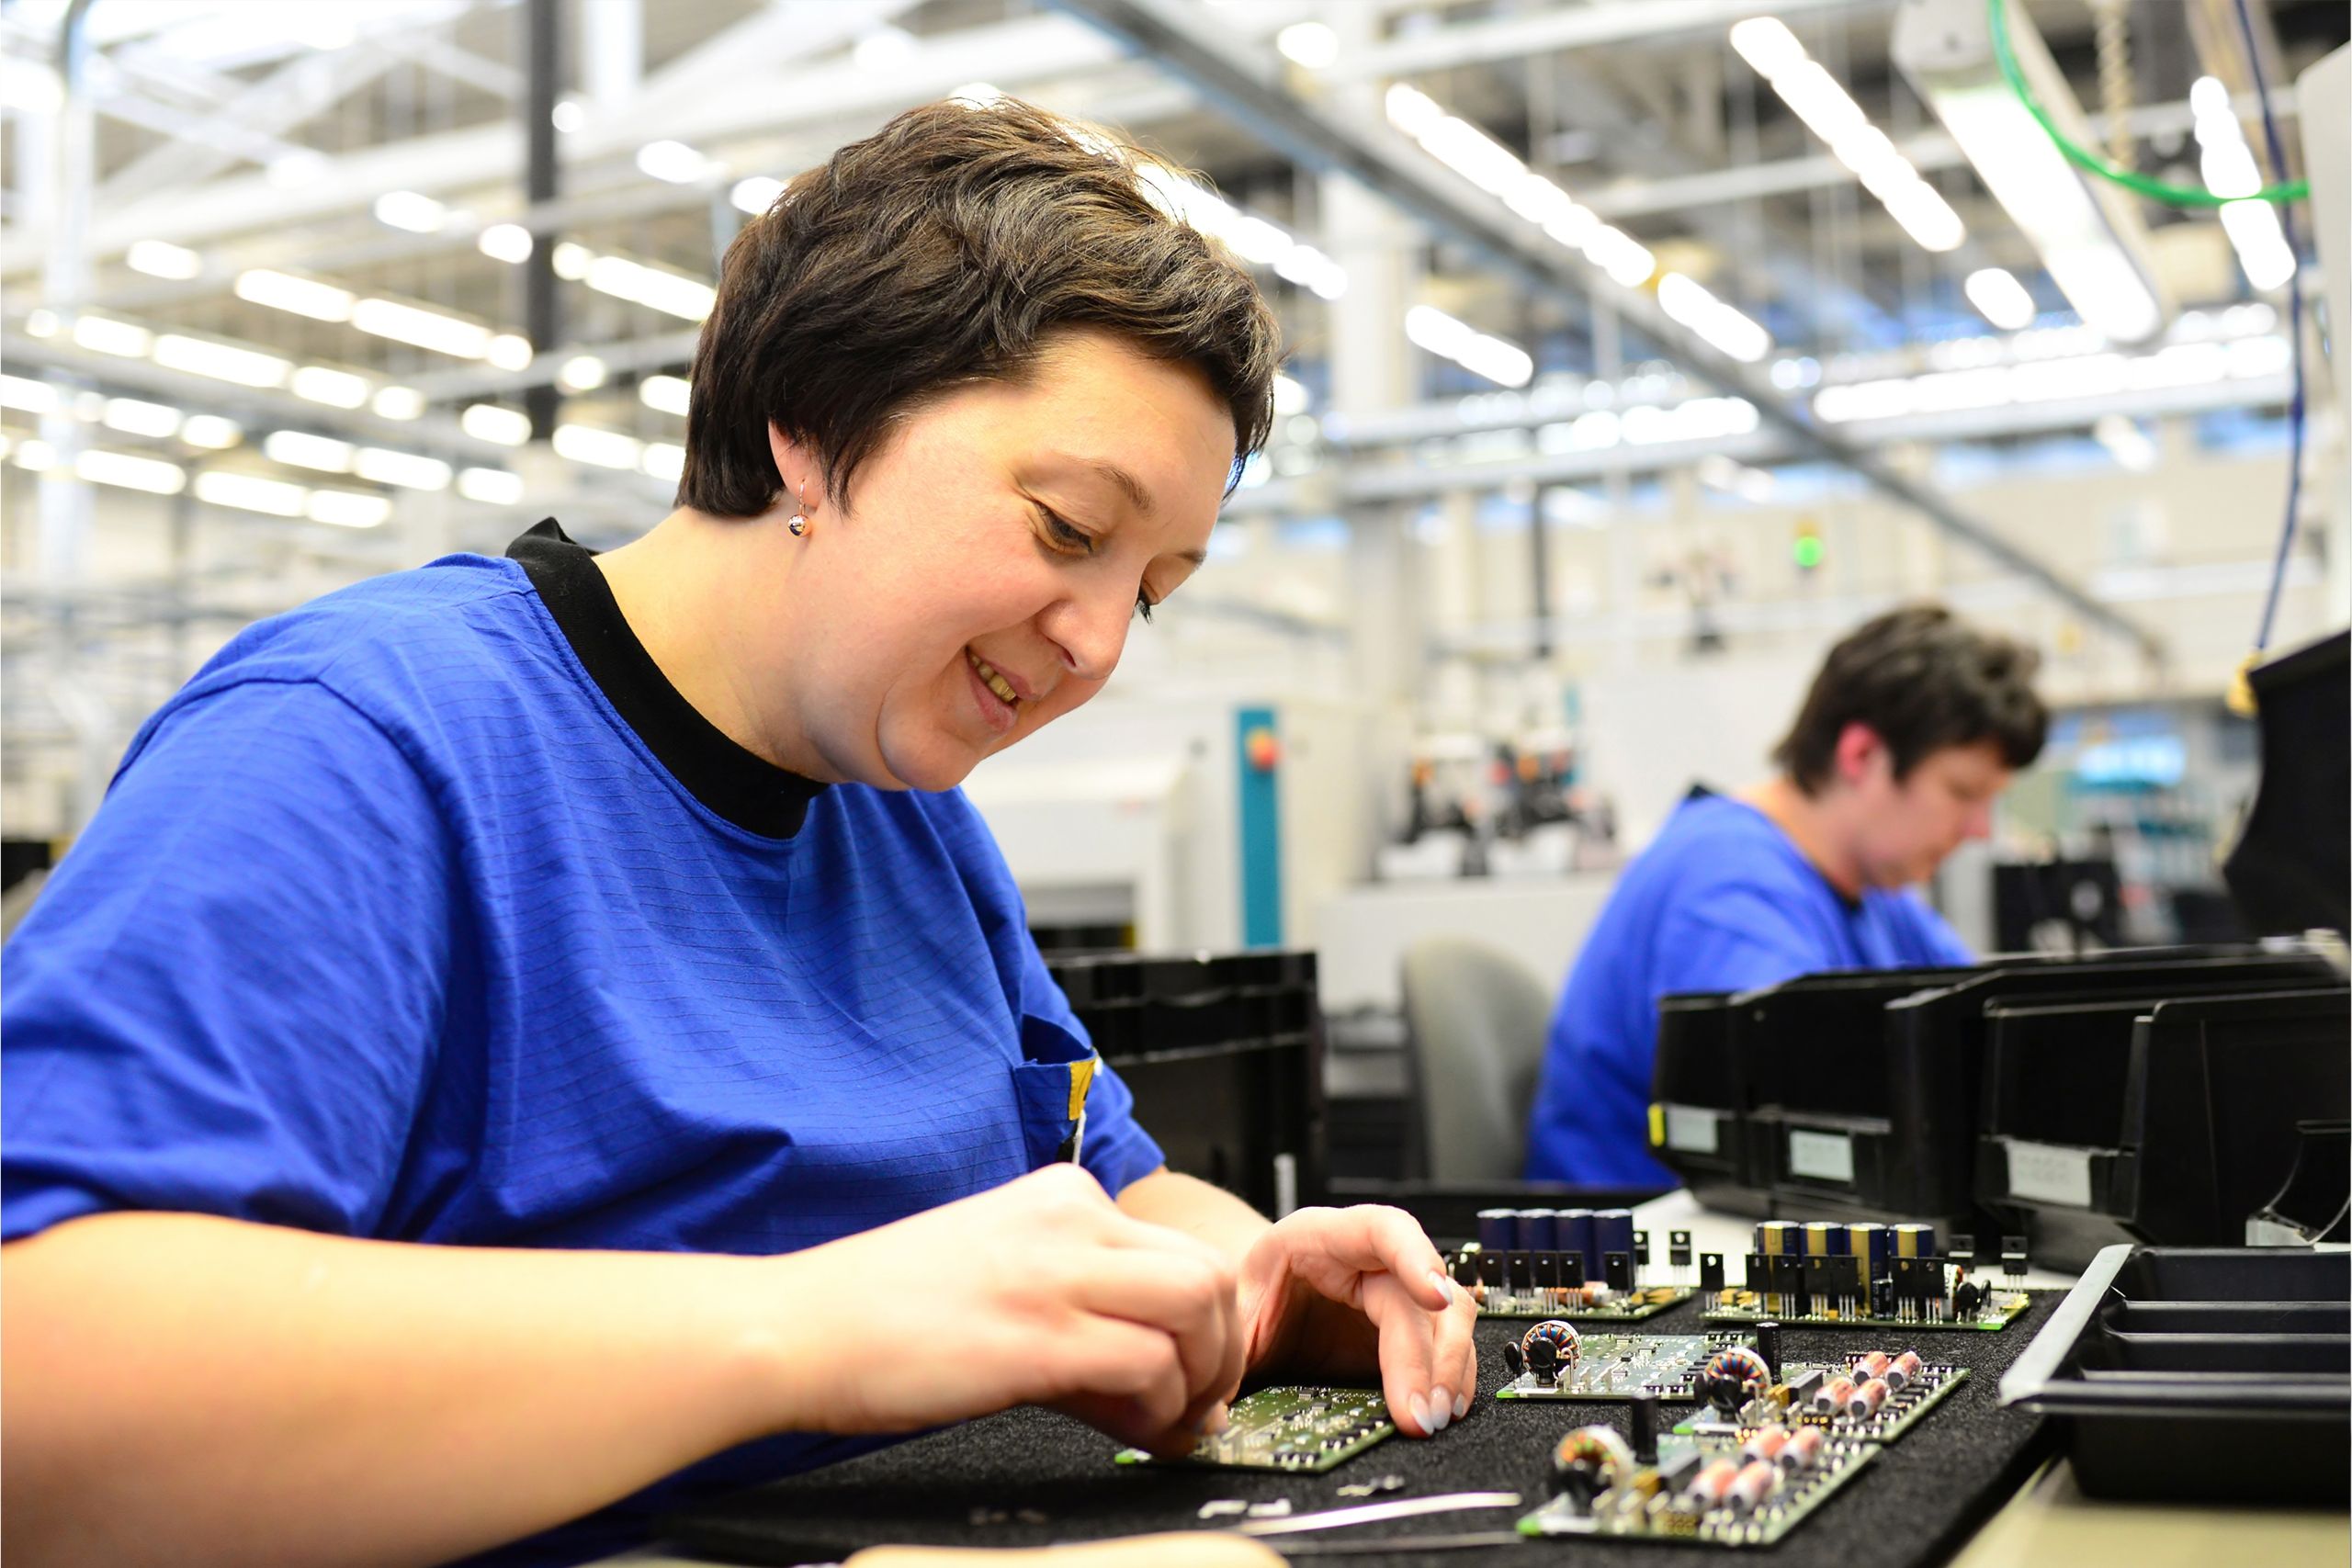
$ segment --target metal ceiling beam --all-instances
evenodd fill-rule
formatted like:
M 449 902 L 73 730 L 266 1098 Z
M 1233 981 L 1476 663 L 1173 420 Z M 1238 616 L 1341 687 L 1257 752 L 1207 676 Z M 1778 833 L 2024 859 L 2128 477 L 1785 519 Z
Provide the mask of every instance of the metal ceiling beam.
M 1829 153 L 1824 152 L 1741 167 L 1709 170 L 1673 178 L 1622 180 L 1578 192 L 1578 199 L 1602 218 L 1613 220 L 1666 211 L 1683 211 L 1753 197 L 1790 194 L 1856 180 L 1854 174 Z M 2136 107 L 2125 118 L 2127 130 L 2136 140 L 2191 131 L 2195 117 L 2186 100 Z M 1966 161 L 1950 136 L 1939 130 L 1920 132 L 1894 142 L 1905 158 L 1923 173 L 1965 165 Z M 2271 108 L 2281 120 L 2295 116 L 2294 93 L 2291 85 L 2272 90 Z M 2259 115 L 2259 107 L 2251 93 L 2233 99 L 2241 118 Z M 2090 116 L 2093 138 L 2103 144 L 2107 127 L 2106 116 Z
M 1647 42 L 1681 34 L 1723 29 L 1766 8 L 1783 17 L 1830 10 L 1891 10 L 1895 0 L 1777 0 L 1767 7 L 1753 0 L 1615 0 L 1610 3 L 1455 26 L 1398 39 L 1351 58 L 1343 57 L 1321 74 L 1338 83 L 1408 75 L 1478 63 L 1522 61 L 1538 55 L 1622 43 Z
M 1798 447 L 1856 472 L 1879 490 L 2076 610 L 2086 620 L 2132 644 L 2152 661 L 2163 660 L 2164 644 L 2154 632 L 2097 600 L 2072 580 L 1871 453 L 1815 424 L 1808 410 L 1789 401 L 1758 372 L 1724 355 L 1666 316 L 1649 295 L 1617 288 L 1595 270 L 1425 158 L 1384 125 L 1367 123 L 1331 106 L 1306 103 L 1282 85 L 1266 61 L 1239 55 L 1215 30 L 1212 17 L 1182 0 L 1054 0 L 1138 53 L 1188 78 L 1275 148 L 1309 167 L 1347 173 L 1438 231 L 1469 244 L 1527 287 L 1562 298 L 1606 298 L 1625 319 L 1706 378 L 1752 402 L 1763 419 L 1787 432 Z
M 563 142 L 568 164 L 632 154 L 642 142 L 662 137 L 705 145 L 779 130 L 888 112 L 928 100 L 979 78 L 1011 90 L 1054 78 L 1093 72 L 1119 62 L 1119 51 L 1108 39 L 1066 17 L 1046 15 L 922 39 L 910 59 L 884 76 L 826 62 L 779 73 L 759 92 L 737 85 L 651 119 L 636 106 L 618 115 L 595 117 Z M 333 178 L 289 190 L 272 186 L 260 172 L 216 181 L 196 200 L 185 189 L 96 210 L 89 239 L 93 255 L 118 254 L 138 238 L 154 238 L 197 248 L 232 235 L 293 227 L 364 208 L 376 192 L 404 188 L 430 195 L 518 184 L 524 157 L 520 129 L 509 120 L 340 154 Z M 37 239 L 22 238 L 0 248 L 0 274 L 38 266 L 43 249 Z

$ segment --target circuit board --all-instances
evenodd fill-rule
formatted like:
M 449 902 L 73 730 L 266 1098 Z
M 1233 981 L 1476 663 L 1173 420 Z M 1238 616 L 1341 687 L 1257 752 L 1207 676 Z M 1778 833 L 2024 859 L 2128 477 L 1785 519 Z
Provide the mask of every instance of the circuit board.
M 1742 1438 L 1730 1434 L 1675 1434 L 1661 1436 L 1657 1463 L 1639 1466 L 1589 1499 L 1560 1495 L 1520 1519 L 1518 1532 L 1530 1537 L 1577 1537 L 1709 1544 L 1730 1548 L 1769 1547 L 1781 1540 L 1878 1457 L 1877 1445 L 1838 1438 L 1825 1441 L 1816 1461 L 1797 1469 L 1764 1464 L 1772 1473 L 1770 1489 L 1752 1502 L 1719 1484 L 1724 1462 L 1741 1464 Z
M 1855 1367 L 1860 1354 L 1838 1363 L 1790 1362 L 1781 1369 L 1781 1384 L 1731 1416 L 1711 1407 L 1675 1427 L 1677 1434 L 1746 1438 L 1766 1424 L 1820 1427 L 1831 1440 L 1889 1444 L 1903 1437 L 1970 1376 L 1966 1369 L 1941 1363 L 1921 1362 L 1917 1376 L 1885 1395 L 1884 1400 L 1867 1415 L 1858 1416 L 1842 1405 L 1825 1411 L 1810 1408 L 1813 1393 L 1841 1376 L 1859 1382 L 1866 1376 Z
M 1934 1309 L 1916 1315 L 1874 1316 L 1863 1310 L 1849 1314 L 1834 1307 L 1819 1312 L 1772 1311 L 1773 1297 L 1736 1286 L 1710 1293 L 1702 1314 L 1707 1324 L 1730 1326 L 1775 1322 L 1790 1327 L 1894 1330 L 1956 1330 L 1996 1332 L 2007 1328 L 2030 1307 L 2030 1297 L 2022 1291 L 1989 1291 L 1977 1313 L 1964 1316 L 1947 1312 L 1939 1316 Z M 1780 1303 L 1793 1308 L 1797 1303 L 1793 1296 L 1782 1296 Z
M 1694 1381 L 1712 1355 L 1727 1345 L 1747 1343 L 1746 1337 L 1724 1333 L 1661 1336 L 1591 1333 L 1579 1336 L 1577 1359 L 1546 1382 L 1532 1370 L 1522 1371 L 1495 1393 L 1499 1400 L 1565 1401 L 1623 1401 L 1640 1393 L 1666 1400 L 1695 1400 Z
M 1311 1473 L 1327 1472 L 1393 1435 L 1396 1431 L 1380 1391 L 1318 1387 L 1269 1387 L 1233 1402 L 1225 1431 L 1201 1439 L 1190 1455 L 1166 1461 L 1137 1449 L 1122 1450 L 1114 1458 L 1121 1464 L 1158 1463 Z
M 1479 1286 L 1471 1291 L 1483 1316 L 1528 1319 L 1562 1318 L 1578 1322 L 1637 1323 L 1657 1315 L 1690 1298 L 1694 1291 L 1686 1287 L 1655 1286 L 1592 1301 L 1584 1290 L 1532 1290 L 1521 1292 Z

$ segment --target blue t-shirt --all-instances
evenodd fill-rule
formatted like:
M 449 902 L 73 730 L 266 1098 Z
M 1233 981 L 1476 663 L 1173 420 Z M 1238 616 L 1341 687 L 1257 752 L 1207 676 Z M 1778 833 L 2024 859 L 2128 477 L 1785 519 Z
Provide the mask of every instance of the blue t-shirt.
M 1702 795 L 1685 801 L 1616 886 L 1572 968 L 1553 1024 L 1530 1132 L 1527 1178 L 1598 1185 L 1668 1186 L 1677 1179 L 1647 1151 L 1646 1129 L 1659 998 L 1675 993 L 1739 991 L 1822 971 L 1965 964 L 1973 958 L 1944 921 L 1911 893 L 1870 889 L 1856 902 L 1841 896 L 1777 826 L 1753 807 L 1727 796 Z
M 810 785 L 733 745 L 678 696 L 629 631 L 589 556 L 544 523 L 505 560 L 459 555 L 344 590 L 243 632 L 138 733 L 107 800 L 6 949 L 0 1210 L 7 1240 L 102 1210 L 186 1211 L 355 1236 L 436 1244 L 774 1254 L 840 1238 L 1001 1184 L 1068 1152 L 1072 1078 L 1093 1052 L 1025 929 L 1022 901 L 989 831 L 963 795 Z M 575 1562 L 642 1537 L 644 1514 L 700 1485 L 741 1484 L 873 1445 L 797 1434 L 737 1450 L 587 1523 L 492 1555 L 499 1562 Z M 1163 1163 L 1115 1073 L 1101 1069 L 1086 1100 L 1080 1157 L 1113 1193 Z

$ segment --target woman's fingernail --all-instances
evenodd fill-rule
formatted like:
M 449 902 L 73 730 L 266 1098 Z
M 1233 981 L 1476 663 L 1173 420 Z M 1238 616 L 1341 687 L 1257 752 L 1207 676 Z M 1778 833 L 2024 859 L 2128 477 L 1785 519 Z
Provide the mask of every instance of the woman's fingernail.
M 1453 1416 L 1457 1421 L 1464 1416 L 1470 1403 L 1470 1394 L 1465 1393 L 1455 1397 L 1453 1404 Z
M 1410 1400 L 1410 1409 L 1416 1426 L 1426 1434 L 1434 1430 L 1426 1398 L 1418 1394 Z
M 1442 1297 L 1444 1306 L 1451 1307 L 1453 1303 L 1454 1284 L 1445 1274 L 1432 1269 L 1427 1278 Z
M 1430 1404 L 1433 1413 L 1433 1430 L 1442 1431 L 1452 1419 L 1452 1396 L 1450 1391 L 1442 1385 L 1437 1385 L 1430 1391 Z

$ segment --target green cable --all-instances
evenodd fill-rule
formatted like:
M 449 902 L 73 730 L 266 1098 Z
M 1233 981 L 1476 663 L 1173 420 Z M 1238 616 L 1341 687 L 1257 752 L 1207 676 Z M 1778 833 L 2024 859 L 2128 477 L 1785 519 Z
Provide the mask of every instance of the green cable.
M 2120 166 L 2069 140 L 2034 96 L 2014 56 L 2007 24 L 2007 0 L 1987 0 L 1995 58 L 2007 85 L 2064 155 L 2080 168 L 2158 202 L 2174 207 L 2218 209 L 2233 201 L 2252 199 L 2281 204 L 2305 199 L 2311 194 L 2308 180 L 2297 180 L 2268 186 L 2246 197 L 2224 197 L 2206 189 L 2165 182 Z

